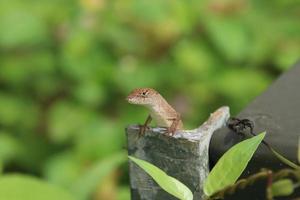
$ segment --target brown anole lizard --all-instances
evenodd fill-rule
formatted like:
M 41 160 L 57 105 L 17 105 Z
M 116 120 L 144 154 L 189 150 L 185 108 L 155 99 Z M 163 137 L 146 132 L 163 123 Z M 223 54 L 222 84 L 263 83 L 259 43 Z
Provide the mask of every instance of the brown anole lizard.
M 127 97 L 127 101 L 132 104 L 135 104 L 144 106 L 148 109 L 150 113 L 144 124 L 140 126 L 140 135 L 144 134 L 146 129 L 152 120 L 153 118 L 158 126 L 167 128 L 167 135 L 174 135 L 177 130 L 183 130 L 183 124 L 181 120 L 180 114 L 174 109 L 168 103 L 157 91 L 151 88 L 139 88 L 132 91 Z

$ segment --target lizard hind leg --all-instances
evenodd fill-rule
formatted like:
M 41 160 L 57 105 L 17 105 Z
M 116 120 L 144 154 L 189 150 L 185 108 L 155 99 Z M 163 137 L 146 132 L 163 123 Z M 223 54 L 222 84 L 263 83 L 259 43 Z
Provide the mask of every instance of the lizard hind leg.
M 173 136 L 178 128 L 179 124 L 181 120 L 181 118 L 179 114 L 178 113 L 176 118 L 173 118 L 169 119 L 173 121 L 172 122 L 171 126 L 167 128 L 167 135 L 172 136 Z

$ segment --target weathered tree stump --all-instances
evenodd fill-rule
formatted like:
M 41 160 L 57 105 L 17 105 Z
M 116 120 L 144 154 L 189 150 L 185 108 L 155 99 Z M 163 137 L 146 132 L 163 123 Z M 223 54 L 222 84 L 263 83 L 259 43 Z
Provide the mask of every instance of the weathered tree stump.
M 208 152 L 210 139 L 214 131 L 222 127 L 226 122 L 229 117 L 229 107 L 221 107 L 211 115 L 207 121 L 197 129 L 180 131 L 176 132 L 174 136 L 168 136 L 164 134 L 167 129 L 161 128 L 152 128 L 146 131 L 145 136 L 138 138 L 139 126 L 135 125 L 129 126 L 126 130 L 128 145 L 128 154 L 134 157 L 145 160 L 157 166 L 169 175 L 174 177 L 184 183 L 194 194 L 194 199 L 199 200 L 203 198 L 203 194 L 202 190 L 204 181 L 209 173 L 209 161 Z M 132 200 L 166 200 L 177 199 L 159 187 L 149 175 L 136 165 L 130 161 L 129 164 L 130 175 L 131 195 Z

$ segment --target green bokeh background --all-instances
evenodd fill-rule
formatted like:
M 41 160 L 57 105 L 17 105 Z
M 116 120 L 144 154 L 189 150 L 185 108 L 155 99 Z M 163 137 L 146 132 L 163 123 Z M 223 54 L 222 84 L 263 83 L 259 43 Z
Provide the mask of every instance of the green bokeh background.
M 39 177 L 46 181 L 85 199 L 102 200 L 124 200 L 129 199 L 128 173 L 126 159 L 124 129 L 130 123 L 142 123 L 147 115 L 146 109 L 128 104 L 125 100 L 126 95 L 133 89 L 139 87 L 152 87 L 158 90 L 182 115 L 186 128 L 193 128 L 200 125 L 215 109 L 223 105 L 230 105 L 232 115 L 237 113 L 254 98 L 267 88 L 276 77 L 294 64 L 300 56 L 300 2 L 289 0 L 262 1 L 258 0 L 206 0 L 202 1 L 192 0 L 183 1 L 159 0 L 39 0 L 10 0 L 0 2 L 0 159 L 4 173 L 17 172 Z

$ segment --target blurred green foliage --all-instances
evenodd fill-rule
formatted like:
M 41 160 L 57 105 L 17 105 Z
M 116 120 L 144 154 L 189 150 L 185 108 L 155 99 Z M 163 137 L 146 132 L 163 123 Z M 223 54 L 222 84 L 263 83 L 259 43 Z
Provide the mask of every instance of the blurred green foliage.
M 63 1 L 55 0 L 0 1 L 0 156 L 4 173 L 15 171 L 32 174 L 43 178 L 47 181 L 72 191 L 74 184 L 90 199 L 124 200 L 129 198 L 128 177 L 126 164 L 120 166 L 119 157 L 125 145 L 124 127 L 131 123 L 142 123 L 147 115 L 144 109 L 127 104 L 123 98 L 135 87 L 153 87 L 162 93 L 182 114 L 187 128 L 194 128 L 206 119 L 210 112 L 222 105 L 229 105 L 234 115 L 268 86 L 273 79 L 296 62 L 300 54 L 300 25 L 299 20 L 300 2 L 287 0 L 264 1 L 252 0 L 172 1 L 148 0 L 67 0 Z M 79 184 L 77 180 L 84 180 L 89 184 Z M 100 168 L 101 162 L 112 163 Z M 98 182 L 92 178 L 84 178 L 91 176 L 99 177 Z M 103 176 L 103 170 L 108 173 Z
M 36 178 L 24 175 L 16 174 L 12 174 L 8 175 L 1 176 L 0 183 L 0 199 L 13 200 L 42 200 L 40 199 L 47 200 L 59 199 L 70 200 L 75 200 L 75 197 L 74 197 L 63 189 L 57 186 L 46 183 Z

